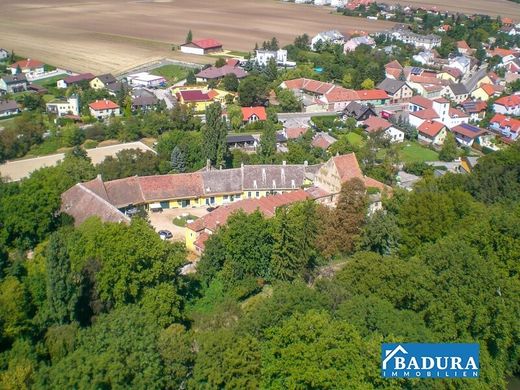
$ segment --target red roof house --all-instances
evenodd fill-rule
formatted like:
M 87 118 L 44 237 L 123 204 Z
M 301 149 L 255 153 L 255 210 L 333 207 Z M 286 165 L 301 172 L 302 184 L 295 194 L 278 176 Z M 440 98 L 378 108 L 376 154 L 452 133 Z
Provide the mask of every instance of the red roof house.
M 214 52 L 222 51 L 222 43 L 214 39 L 202 39 L 198 40 L 193 40 L 192 42 L 181 45 L 181 50 L 183 53 L 192 54 L 202 55 Z
M 20 68 L 22 73 L 37 72 L 43 73 L 44 71 L 44 63 L 41 62 L 36 60 L 31 59 L 27 59 L 25 60 L 21 60 L 10 65 L 10 70 L 12 74 L 16 74 L 17 73 L 17 69 Z
M 249 123 L 259 121 L 264 121 L 267 119 L 267 115 L 265 107 L 261 106 L 256 106 L 258 107 L 243 107 L 241 108 L 242 112 L 243 121 Z

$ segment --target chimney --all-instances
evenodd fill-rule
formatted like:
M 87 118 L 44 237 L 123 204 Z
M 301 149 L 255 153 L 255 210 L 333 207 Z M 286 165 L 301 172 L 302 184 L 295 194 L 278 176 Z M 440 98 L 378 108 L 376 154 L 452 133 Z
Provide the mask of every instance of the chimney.
M 265 182 L 266 182 L 266 173 L 265 168 L 262 168 L 262 181 Z
M 281 180 L 282 184 L 285 184 L 286 179 L 285 174 L 285 170 L 283 167 L 281 170 Z
M 282 161 L 282 165 L 285 166 L 286 165 L 286 161 L 284 161 L 286 160 Z
M 206 161 L 206 169 L 209 170 L 211 169 L 211 161 L 212 160 L 208 159 Z
M 306 160 L 305 159 L 304 164 L 305 167 L 308 166 L 308 161 Z

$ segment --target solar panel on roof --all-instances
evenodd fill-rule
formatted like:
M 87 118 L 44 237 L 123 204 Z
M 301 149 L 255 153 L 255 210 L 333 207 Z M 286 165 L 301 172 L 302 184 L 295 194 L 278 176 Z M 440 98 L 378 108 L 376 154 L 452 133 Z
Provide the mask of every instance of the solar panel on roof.
M 480 130 L 480 128 L 464 123 L 463 123 L 460 125 L 464 128 L 473 132 L 479 132 Z
M 414 75 L 420 75 L 422 73 L 422 69 L 418 67 L 414 67 L 411 69 L 411 73 Z

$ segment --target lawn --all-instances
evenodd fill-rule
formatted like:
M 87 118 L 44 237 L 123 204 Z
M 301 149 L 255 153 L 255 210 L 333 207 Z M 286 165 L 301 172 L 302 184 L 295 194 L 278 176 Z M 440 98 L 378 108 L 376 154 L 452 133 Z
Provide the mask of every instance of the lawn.
M 364 142 L 364 140 L 362 136 L 354 132 L 350 132 L 344 136 L 351 145 L 361 147 Z
M 188 214 L 189 215 L 185 215 L 179 216 L 173 219 L 172 222 L 175 225 L 181 227 L 185 227 L 189 220 L 190 222 L 196 220 L 198 217 Z
M 169 65 L 164 65 L 158 68 L 149 71 L 153 74 L 164 77 L 168 81 L 172 83 L 178 82 L 186 77 L 189 71 L 189 68 L 178 65 L 171 64 Z
M 399 154 L 401 159 L 404 163 L 423 162 L 430 161 L 434 161 L 438 160 L 438 153 L 428 148 L 422 146 L 415 142 L 404 142 L 401 149 Z
M 59 80 L 63 79 L 68 76 L 65 74 L 55 76 L 46 78 L 34 81 L 33 83 L 41 86 L 48 89 L 49 88 L 56 88 L 56 84 Z

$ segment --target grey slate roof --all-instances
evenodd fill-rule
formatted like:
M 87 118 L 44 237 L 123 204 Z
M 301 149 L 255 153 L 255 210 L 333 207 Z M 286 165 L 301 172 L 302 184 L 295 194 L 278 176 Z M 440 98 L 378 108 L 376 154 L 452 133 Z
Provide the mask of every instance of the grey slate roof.
M 400 80 L 396 80 L 388 78 L 387 78 L 377 85 L 377 89 L 381 89 L 392 95 L 399 91 L 405 84 L 406 86 L 406 82 Z
M 452 91 L 455 95 L 464 95 L 469 93 L 464 84 L 458 83 L 449 84 Z
M 6 84 L 6 85 L 15 84 L 22 83 L 20 82 L 26 83 L 28 82 L 26 78 L 25 74 L 21 73 L 22 74 L 8 75 L 7 75 L 1 78 L 3 79 Z
M 109 84 L 114 83 L 117 81 L 115 77 L 111 74 L 104 74 L 96 77 L 105 84 Z
M 0 100 L 0 113 L 3 112 L 10 111 L 18 109 L 18 105 L 17 105 L 16 101 L 12 100 Z

